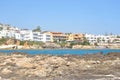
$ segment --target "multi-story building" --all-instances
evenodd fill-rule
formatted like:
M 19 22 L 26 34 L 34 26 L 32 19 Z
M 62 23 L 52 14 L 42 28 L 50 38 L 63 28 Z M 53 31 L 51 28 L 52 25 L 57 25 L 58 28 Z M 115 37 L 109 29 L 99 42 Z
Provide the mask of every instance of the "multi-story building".
M 66 41 L 67 40 L 67 36 L 64 34 L 60 32 L 51 32 L 53 36 L 53 40 L 56 41 Z
M 0 30 L 6 30 L 11 27 L 10 25 L 6 24 L 1 24 L 0 22 Z
M 0 24 L 0 37 L 3 38 L 1 37 L 10 38 L 15 38 L 17 36 L 15 35 L 18 30 L 19 32 L 19 28 L 11 26 L 7 24 Z
M 6 37 L 6 31 L 5 30 L 1 30 L 0 33 L 1 38 L 2 37 Z
M 109 43 L 110 41 L 110 37 L 111 39 L 110 35 L 99 35 L 95 36 L 97 37 L 97 43 Z
M 6 24 L 0 24 L 0 30 L 19 30 L 19 28 L 11 26 L 12 25 Z
M 11 38 L 21 40 L 21 35 L 19 29 L 18 31 L 10 30 L 3 30 L 1 31 L 0 32 L 0 38 L 4 37 L 5 38 Z
M 32 32 L 32 30 L 24 29 L 19 30 L 17 27 L 12 27 L 8 25 L 6 25 L 0 24 L 0 38 L 4 37 L 7 38 L 11 38 L 23 41 L 38 41 L 47 42 L 51 42 L 51 35 L 47 34 L 43 34 L 39 32 Z
M 67 35 L 66 35 L 61 32 L 44 32 L 44 34 L 48 34 L 51 35 L 51 42 L 58 41 L 56 42 L 62 41 L 66 41 L 67 39 Z
M 0 33 L 1 37 L 10 38 L 14 38 L 15 36 L 15 31 L 9 30 L 4 30 L 0 31 Z
M 97 37 L 95 35 L 91 34 L 85 34 L 85 38 L 88 40 L 90 44 L 93 44 L 97 42 Z
M 20 31 L 16 31 L 15 36 L 14 38 L 18 40 L 22 40 L 21 39 Z
M 89 34 L 85 34 L 85 38 L 92 44 L 99 43 L 109 43 L 110 41 L 111 36 L 109 35 L 97 35 Z
M 33 32 L 33 41 L 37 41 L 46 42 L 51 42 L 51 35 L 47 34 L 43 34 L 39 32 Z
M 83 41 L 84 35 L 82 34 L 69 34 L 68 36 L 68 40 L 66 41 L 81 41 L 79 42 Z
M 32 30 L 25 29 L 21 29 L 20 32 L 20 40 L 25 41 L 33 41 L 33 35 Z
M 0 31 L 0 40 L 2 37 L 2 31 Z
M 111 35 L 110 42 L 113 43 L 120 43 L 120 35 Z

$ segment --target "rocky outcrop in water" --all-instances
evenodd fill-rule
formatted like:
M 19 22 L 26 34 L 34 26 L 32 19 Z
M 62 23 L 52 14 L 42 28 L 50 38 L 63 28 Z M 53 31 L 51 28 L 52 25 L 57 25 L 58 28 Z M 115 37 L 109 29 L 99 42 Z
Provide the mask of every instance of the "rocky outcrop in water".
M 55 56 L 49 55 L 30 55 L 22 53 L 14 53 L 12 54 L 0 54 L 0 80 L 119 80 L 120 78 L 120 53 L 109 53 L 105 55 L 101 54 L 103 53 L 93 54 L 87 54 L 82 56 L 74 55 L 69 55 L 59 56 L 53 55 Z

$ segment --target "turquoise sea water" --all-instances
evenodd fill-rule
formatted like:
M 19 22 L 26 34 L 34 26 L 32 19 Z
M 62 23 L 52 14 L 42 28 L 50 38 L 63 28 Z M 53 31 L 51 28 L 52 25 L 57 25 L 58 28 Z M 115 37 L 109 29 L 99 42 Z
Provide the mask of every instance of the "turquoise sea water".
M 17 52 L 21 52 L 31 54 L 35 55 L 33 54 L 47 54 L 58 55 L 71 54 L 83 55 L 84 54 L 91 54 L 95 53 L 102 52 L 105 54 L 109 52 L 120 52 L 120 49 L 103 49 L 89 50 L 82 50 L 78 49 L 80 50 L 76 49 L 59 49 L 53 50 L 55 49 L 51 50 L 53 49 L 49 50 L 0 50 L 0 52 L 5 53 L 10 53 Z

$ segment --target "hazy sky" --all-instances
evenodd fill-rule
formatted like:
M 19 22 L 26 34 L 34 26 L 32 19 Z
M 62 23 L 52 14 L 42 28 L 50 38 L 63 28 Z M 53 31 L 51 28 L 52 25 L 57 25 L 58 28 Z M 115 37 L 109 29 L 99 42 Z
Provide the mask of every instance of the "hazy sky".
M 83 33 L 87 33 L 100 34 L 109 33 L 120 34 L 120 0 L 0 0 L 0 21 L 1 23 L 10 24 L 14 26 L 18 26 L 20 28 L 24 28 L 33 29 L 37 26 L 40 25 L 42 29 L 42 30 L 57 31 L 66 32 Z

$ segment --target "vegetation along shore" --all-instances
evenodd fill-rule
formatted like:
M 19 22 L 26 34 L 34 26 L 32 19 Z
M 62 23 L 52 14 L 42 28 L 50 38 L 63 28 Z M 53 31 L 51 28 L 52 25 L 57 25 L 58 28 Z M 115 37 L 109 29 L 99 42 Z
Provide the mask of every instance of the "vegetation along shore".
M 3 39 L 0 39 L 0 49 L 107 49 L 105 48 L 112 49 L 120 49 L 120 45 L 118 44 L 116 45 L 115 43 L 114 45 L 112 44 L 106 45 L 107 44 L 101 45 L 90 45 L 86 42 L 83 42 L 82 44 L 78 42 L 79 43 L 69 42 L 49 42 L 43 43 L 45 42 L 30 41 L 22 41 L 14 39 L 5 38 L 1 38 Z

